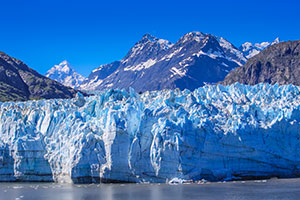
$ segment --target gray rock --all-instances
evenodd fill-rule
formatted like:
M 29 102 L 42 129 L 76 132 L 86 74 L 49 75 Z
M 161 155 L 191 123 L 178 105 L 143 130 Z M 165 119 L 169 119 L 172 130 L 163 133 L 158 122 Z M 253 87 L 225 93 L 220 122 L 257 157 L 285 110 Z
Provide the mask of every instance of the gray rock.
M 248 62 L 243 66 L 235 69 L 228 74 L 222 84 L 228 85 L 237 82 L 252 85 L 260 83 L 268 83 L 273 84 L 277 83 L 281 85 L 285 84 L 289 84 L 300 85 L 300 44 L 300 40 L 284 42 L 271 46 L 257 55 L 248 60 Z
M 65 86 L 40 74 L 34 70 L 30 68 L 20 60 L 13 58 L 2 52 L 0 52 L 0 101 L 21 101 L 33 99 L 37 99 L 66 98 L 71 98 L 76 95 L 77 91 L 71 88 Z

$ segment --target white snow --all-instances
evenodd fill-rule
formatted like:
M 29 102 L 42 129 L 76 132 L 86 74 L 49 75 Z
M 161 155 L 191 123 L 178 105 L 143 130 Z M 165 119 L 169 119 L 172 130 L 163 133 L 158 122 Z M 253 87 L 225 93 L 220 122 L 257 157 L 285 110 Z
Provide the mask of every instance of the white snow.
M 109 83 L 111 84 L 108 84 L 107 83 L 106 88 L 109 88 L 113 86 L 113 83 Z
M 96 90 L 96 89 L 103 81 L 102 79 L 98 79 L 98 76 L 95 76 L 94 79 L 91 80 L 80 85 L 80 89 L 85 90 L 87 90 L 91 91 Z
M 242 44 L 242 50 L 248 59 L 258 54 L 259 52 L 272 45 L 277 44 L 280 42 L 280 39 L 277 37 L 272 43 L 268 42 L 257 43 L 253 44 L 249 42 L 244 42 L 246 43 Z
M 183 47 L 179 47 L 181 48 L 176 49 L 172 52 L 166 55 L 162 58 L 161 57 L 160 61 L 166 60 L 167 61 L 171 59 L 172 57 L 176 55 L 180 52 L 182 52 L 180 51 L 184 48 Z
M 186 75 L 186 71 L 182 71 L 176 68 L 177 67 L 172 67 L 170 71 L 175 75 L 178 75 L 182 77 Z
M 180 42 L 184 43 L 188 41 L 194 40 L 198 42 L 199 42 L 205 38 L 208 35 L 197 31 L 194 31 L 186 34 L 182 37 L 182 41 Z
M 193 54 L 193 56 L 201 57 L 199 56 L 201 55 L 205 55 L 211 57 L 212 59 L 216 59 L 217 57 L 224 58 L 225 58 L 224 54 L 220 52 L 212 52 L 210 51 L 206 52 L 206 53 L 201 50 L 198 52 Z
M 92 71 L 92 73 L 94 73 L 98 71 L 102 70 L 105 65 L 102 65 Z
M 222 62 L 222 66 L 223 65 L 227 67 L 229 67 L 226 63 Z
M 63 62 L 62 62 L 58 65 L 54 65 L 51 69 L 47 71 L 46 76 L 47 77 L 51 79 L 55 80 L 61 83 L 66 86 L 74 88 L 78 88 L 82 82 L 86 80 L 87 78 L 77 73 L 65 59 Z
M 247 61 L 246 57 L 244 57 L 243 53 L 236 48 L 229 42 L 225 39 L 221 37 L 219 37 L 218 40 L 220 44 L 220 46 L 227 50 L 232 54 L 235 56 L 236 56 L 236 58 L 232 58 L 226 57 L 226 58 L 235 62 L 240 66 L 241 66 Z
M 124 67 L 124 71 L 139 71 L 150 68 L 152 66 L 157 63 L 157 60 L 150 59 L 137 65 L 131 66 L 127 66 L 125 69 Z

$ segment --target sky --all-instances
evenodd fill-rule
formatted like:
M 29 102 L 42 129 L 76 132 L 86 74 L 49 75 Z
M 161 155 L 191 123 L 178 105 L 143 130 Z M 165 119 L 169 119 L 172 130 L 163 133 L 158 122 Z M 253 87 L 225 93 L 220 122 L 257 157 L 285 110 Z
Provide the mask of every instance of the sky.
M 175 42 L 186 33 L 193 31 L 199 31 L 224 37 L 238 47 L 243 43 L 248 41 L 253 43 L 267 41 L 272 41 L 277 37 L 284 41 L 300 39 L 300 0 L 294 0 L 225 0 L 180 0 L 154 0 L 150 1 L 134 0 L 108 0 L 104 1 L 98 0 L 18 0 L 0 0 L 0 50 L 23 61 L 30 67 L 43 74 L 54 65 L 58 64 L 64 60 L 68 60 L 75 70 L 87 77 L 93 69 L 103 64 L 122 59 L 133 45 L 145 34 L 149 33 L 159 38 Z

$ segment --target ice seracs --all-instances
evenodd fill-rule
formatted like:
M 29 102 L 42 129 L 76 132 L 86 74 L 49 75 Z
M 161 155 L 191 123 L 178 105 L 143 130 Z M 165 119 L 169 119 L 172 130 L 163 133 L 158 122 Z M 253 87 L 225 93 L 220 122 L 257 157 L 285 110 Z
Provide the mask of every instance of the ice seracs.
M 9 103 L 0 103 L 0 181 L 67 181 L 77 183 L 119 182 L 160 182 L 181 183 L 187 181 L 211 180 L 209 181 L 243 179 L 263 177 L 299 177 L 300 173 L 300 88 L 292 85 L 278 85 L 260 84 L 253 86 L 234 84 L 229 86 L 215 85 L 207 85 L 193 91 L 167 90 L 138 94 L 132 88 L 128 91 L 110 89 L 93 96 L 87 97 L 77 94 L 76 98 L 63 100 L 59 99 Z
M 74 88 L 79 88 L 82 82 L 86 80 L 86 78 L 78 73 L 73 69 L 68 61 L 65 60 L 58 65 L 54 65 L 51 69 L 47 71 L 46 76 L 47 77 L 57 81 L 61 83 L 66 86 L 68 86 Z

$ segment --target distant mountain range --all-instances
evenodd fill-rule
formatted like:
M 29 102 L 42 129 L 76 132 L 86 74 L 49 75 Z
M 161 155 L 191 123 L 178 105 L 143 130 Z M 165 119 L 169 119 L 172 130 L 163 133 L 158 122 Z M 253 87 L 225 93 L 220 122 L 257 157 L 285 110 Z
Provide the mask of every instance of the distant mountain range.
M 83 90 L 101 90 L 109 88 L 123 88 L 127 89 L 131 87 L 140 92 L 151 90 L 171 89 L 176 88 L 192 90 L 207 83 L 212 84 L 222 81 L 231 70 L 237 67 L 244 65 L 248 59 L 267 47 L 279 42 L 278 37 L 273 43 L 265 42 L 258 44 L 252 44 L 248 42 L 244 44 L 238 49 L 231 43 L 224 38 L 199 32 L 192 32 L 185 35 L 174 44 L 166 40 L 157 38 L 149 34 L 144 35 L 141 40 L 136 43 L 122 60 L 113 62 L 109 64 L 102 65 L 91 72 L 87 79 L 74 71 L 66 61 L 62 62 L 60 65 L 56 65 L 47 72 L 46 76 L 58 81 L 62 84 Z
M 259 44 L 244 43 L 239 49 L 224 38 L 199 32 L 192 32 L 186 34 L 175 43 L 172 43 L 166 40 L 159 39 L 149 34 L 144 35 L 141 40 L 136 43 L 122 60 L 103 65 L 93 70 L 87 78 L 79 74 L 65 61 L 53 67 L 46 73 L 46 77 L 42 75 L 30 68 L 21 61 L 11 57 L 4 53 L 0 52 L 0 101 L 14 101 L 34 99 L 67 98 L 74 97 L 78 90 L 71 89 L 74 88 L 86 91 L 95 90 L 102 90 L 110 88 L 122 88 L 127 89 L 130 87 L 134 88 L 137 92 L 166 89 L 172 89 L 176 88 L 193 90 L 206 84 L 214 84 L 223 80 L 226 76 L 232 78 L 226 78 L 225 83 L 237 81 L 253 84 L 264 79 L 260 76 L 259 81 L 251 81 L 247 82 L 248 79 L 254 80 L 254 76 L 248 77 L 242 76 L 240 71 L 250 66 L 257 59 L 264 59 L 259 55 L 252 57 L 262 50 L 279 42 L 279 38 L 271 43 L 266 42 Z M 264 53 L 265 59 L 271 57 L 273 48 Z M 294 74 L 285 75 L 286 79 L 291 79 L 288 77 L 297 75 L 297 71 L 292 71 Z M 265 65 L 273 64 L 271 66 L 278 66 L 269 60 Z M 264 80 L 266 82 L 274 83 L 272 78 L 268 74 L 270 81 Z M 244 67 L 242 67 L 247 61 L 249 57 L 250 59 Z M 254 69 L 259 73 L 260 69 Z M 282 65 L 279 69 L 284 70 Z M 282 82 L 281 79 L 274 79 Z M 256 62 L 255 66 L 260 66 Z
M 274 45 L 261 52 L 257 55 L 250 59 L 248 61 L 244 66 L 237 68 L 233 70 L 226 76 L 225 80 L 221 83 L 226 85 L 231 84 L 237 82 L 250 85 L 254 85 L 259 83 L 282 84 L 289 84 L 300 85 L 300 40 L 296 41 L 284 42 Z
M 86 78 L 75 71 L 67 61 L 65 60 L 58 65 L 54 65 L 51 69 L 47 71 L 46 76 L 47 77 L 57 81 L 61 83 L 66 86 L 68 86 L 74 88 L 78 88 L 82 82 L 86 80 Z
M 280 42 L 279 38 L 277 38 L 272 42 L 267 42 L 257 43 L 253 44 L 249 42 L 247 42 L 241 45 L 241 47 L 239 49 L 245 56 L 248 59 L 256 55 L 263 50 L 270 46 L 275 45 L 273 44 L 278 44 Z
M 2 52 L 0 52 L 0 101 L 21 101 L 33 99 L 39 99 L 62 98 L 69 98 L 74 97 L 77 91 L 71 88 L 67 87 L 40 74 L 34 70 L 30 68 L 20 60 L 13 58 Z

